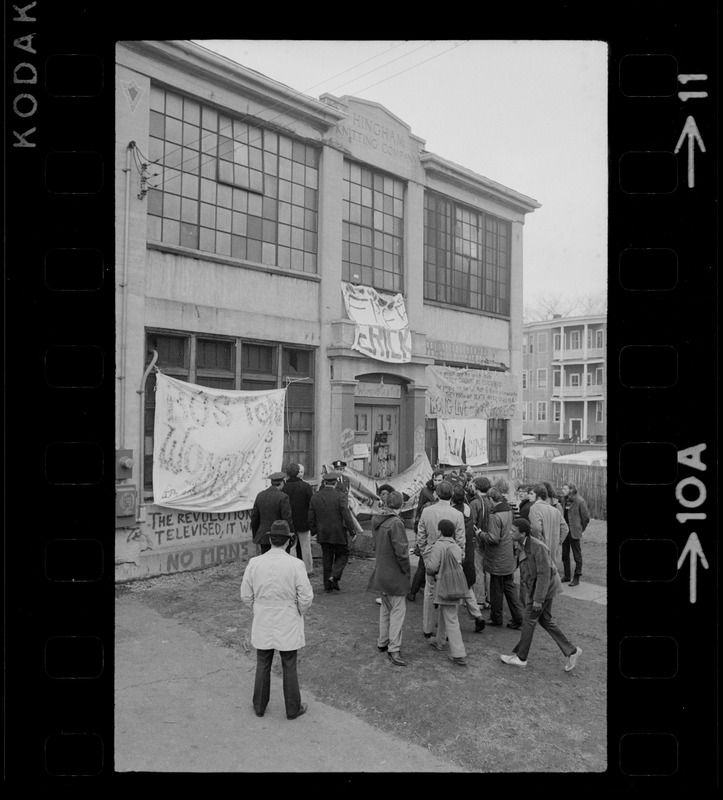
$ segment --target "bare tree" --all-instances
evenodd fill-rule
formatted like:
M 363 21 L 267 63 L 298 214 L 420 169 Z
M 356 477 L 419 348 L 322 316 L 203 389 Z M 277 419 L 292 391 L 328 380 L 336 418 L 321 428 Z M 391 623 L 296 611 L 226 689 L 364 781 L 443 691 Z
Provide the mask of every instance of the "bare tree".
M 563 294 L 541 295 L 535 297 L 534 302 L 523 307 L 523 324 L 551 319 L 557 315 L 563 317 L 602 314 L 607 313 L 607 297 L 605 291 L 595 293 L 581 293 L 574 295 Z

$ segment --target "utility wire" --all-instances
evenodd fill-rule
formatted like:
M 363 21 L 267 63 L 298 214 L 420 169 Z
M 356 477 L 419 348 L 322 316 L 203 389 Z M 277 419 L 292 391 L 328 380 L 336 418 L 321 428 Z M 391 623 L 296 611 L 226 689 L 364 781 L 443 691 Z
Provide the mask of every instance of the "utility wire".
M 412 54 L 417 51 L 432 44 L 434 42 L 427 42 L 413 50 L 387 62 L 363 74 L 341 84 L 327 91 L 335 91 L 344 86 L 358 79 L 374 72 L 381 68 Z M 454 46 L 423 61 L 413 65 L 364 88 L 359 92 L 362 92 L 385 81 L 411 70 L 448 52 L 467 42 L 463 42 Z M 215 153 L 204 160 L 202 153 L 197 156 L 194 154 L 193 158 L 199 157 L 199 168 L 204 165 L 216 160 L 219 157 Z M 182 161 L 177 167 L 169 167 L 164 164 L 159 165 L 166 169 L 173 169 L 178 171 L 179 173 L 183 171 L 183 165 L 188 164 L 191 159 L 187 159 L 186 161 Z M 181 175 L 166 178 L 158 184 L 148 184 L 153 188 L 161 188 L 169 181 L 177 179 Z M 265 123 L 272 122 L 282 116 L 282 113 L 269 119 L 260 119 L 260 122 Z M 182 149 L 183 146 L 179 146 L 164 156 L 167 158 Z M 261 139 L 261 136 L 244 143 L 246 146 L 250 146 Z M 265 111 L 272 111 L 280 105 L 280 102 L 263 110 Z M 311 119 L 311 116 L 302 112 L 300 116 Z M 293 90 L 298 95 L 308 99 L 303 93 Z M 198 139 L 188 144 L 196 144 L 201 140 Z M 353 69 L 365 61 L 360 63 L 349 69 Z M 231 126 L 227 126 L 223 131 L 225 131 Z M 158 160 L 151 163 L 158 164 Z M 222 135 L 220 130 L 217 135 Z M 322 80 L 322 83 L 327 82 Z
M 383 54 L 377 54 L 358 63 L 336 75 L 326 79 L 303 91 L 299 91 L 291 87 L 287 87 L 295 94 L 303 99 L 308 100 L 308 95 L 304 93 L 316 87 L 328 82 L 339 76 L 356 68 L 381 55 L 386 55 L 394 49 L 407 43 L 406 40 L 395 45 Z M 385 62 L 374 69 L 362 75 L 351 79 L 328 91 L 335 91 L 339 88 L 379 69 L 402 58 L 406 55 L 410 55 L 417 50 L 411 52 L 398 57 L 389 62 Z M 176 148 L 165 155 L 166 158 L 182 150 L 184 146 L 196 145 L 202 140 L 203 136 L 198 139 L 192 141 L 185 145 L 181 145 Z M 283 100 L 263 109 L 260 113 L 271 112 L 282 104 Z M 284 115 L 279 114 L 275 116 L 267 119 L 260 119 L 261 122 L 270 123 Z M 227 132 L 232 126 L 232 124 L 216 132 L 209 131 L 209 133 L 216 133 L 220 135 Z M 182 169 L 183 165 L 188 163 L 188 160 L 182 162 L 178 167 L 165 167 L 173 169 Z M 261 137 L 245 143 L 248 146 L 259 140 Z M 302 112 L 301 116 L 308 119 L 312 117 Z M 151 163 L 158 163 L 158 159 L 153 162 Z M 427 46 L 428 43 L 422 46 Z

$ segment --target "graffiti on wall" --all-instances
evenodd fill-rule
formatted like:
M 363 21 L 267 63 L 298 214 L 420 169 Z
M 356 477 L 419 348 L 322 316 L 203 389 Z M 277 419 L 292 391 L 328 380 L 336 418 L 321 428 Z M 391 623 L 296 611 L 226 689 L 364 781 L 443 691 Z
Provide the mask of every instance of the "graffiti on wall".
M 207 512 L 170 512 L 163 509 L 161 511 L 149 511 L 146 532 L 155 549 L 177 547 L 181 541 L 190 544 L 200 541 L 214 542 L 223 539 L 241 539 L 246 535 L 251 536 L 250 521 L 250 512 L 211 513 Z
M 216 565 L 227 562 L 237 561 L 242 558 L 246 560 L 254 554 L 249 551 L 250 543 L 230 542 L 226 544 L 219 544 L 206 547 L 197 547 L 168 553 L 161 561 L 161 570 L 166 573 L 173 573 L 193 569 L 197 569 Z
M 517 482 L 524 483 L 524 467 L 523 444 L 521 441 L 513 441 L 511 446 L 509 468 L 510 486 L 513 490 Z

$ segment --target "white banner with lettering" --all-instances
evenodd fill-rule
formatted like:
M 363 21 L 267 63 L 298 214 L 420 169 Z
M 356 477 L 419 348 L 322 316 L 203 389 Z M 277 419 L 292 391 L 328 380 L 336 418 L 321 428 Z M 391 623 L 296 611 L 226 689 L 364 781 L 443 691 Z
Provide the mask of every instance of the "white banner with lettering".
M 342 292 L 348 317 L 355 323 L 355 335 L 352 348 L 372 358 L 391 363 L 407 363 L 411 361 L 411 333 L 408 327 L 408 319 L 404 299 L 401 294 L 392 295 L 381 295 L 372 287 L 353 285 L 342 281 Z
M 478 466 L 488 463 L 487 431 L 488 425 L 487 419 L 481 419 L 437 418 L 438 459 L 440 464 L 455 466 L 465 464 L 471 466 Z M 462 457 L 462 448 L 464 443 L 465 461 Z
M 153 475 L 154 504 L 187 511 L 214 512 L 234 512 L 252 508 L 256 495 L 268 486 L 268 475 L 281 469 L 283 449 L 285 389 L 258 391 L 230 391 L 201 386 L 171 378 L 159 372 L 156 376 L 156 400 L 154 434 Z
M 465 369 L 437 366 L 426 366 L 425 371 L 425 381 L 427 385 L 426 402 L 426 416 L 430 418 L 459 419 L 483 418 L 488 419 L 510 419 L 514 417 L 518 395 L 517 381 L 511 373 L 485 369 Z

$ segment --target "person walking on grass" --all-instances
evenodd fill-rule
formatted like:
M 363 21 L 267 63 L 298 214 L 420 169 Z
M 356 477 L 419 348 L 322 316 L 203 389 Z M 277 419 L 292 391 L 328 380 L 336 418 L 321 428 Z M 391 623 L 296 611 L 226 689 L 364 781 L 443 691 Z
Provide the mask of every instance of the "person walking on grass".
M 564 518 L 569 528 L 569 533 L 562 541 L 562 559 L 564 574 L 561 582 L 570 582 L 571 587 L 577 586 L 580 581 L 583 563 L 581 548 L 582 536 L 590 521 L 590 515 L 585 500 L 579 495 L 576 485 L 570 481 L 562 486 L 562 492 L 564 504 L 563 508 Z M 575 561 L 574 575 L 571 581 L 571 565 L 570 554 L 571 550 Z
M 375 565 L 367 590 L 380 593 L 378 650 L 386 653 L 392 664 L 396 666 L 407 666 L 401 655 L 402 630 L 406 612 L 406 596 L 409 584 L 410 568 L 408 540 L 404 523 L 400 516 L 403 499 L 401 492 L 392 490 L 386 496 L 384 509 L 372 517 L 372 530 L 375 554 Z
M 448 659 L 460 666 L 466 666 L 468 662 L 459 624 L 458 613 L 461 601 L 457 599 L 448 599 L 440 594 L 439 582 L 434 581 L 433 590 L 433 603 L 438 607 L 437 634 L 435 639 L 430 638 L 429 644 L 439 651 L 444 651 L 448 641 L 449 645 Z M 433 579 L 439 573 L 445 551 L 449 550 L 460 565 L 463 559 L 463 552 L 455 540 L 455 523 L 448 519 L 441 519 L 438 524 L 440 536 L 426 553 L 425 564 L 428 577 Z
M 311 533 L 315 536 L 322 550 L 323 583 L 326 593 L 330 593 L 334 590 L 340 591 L 339 582 L 349 559 L 349 543 L 357 536 L 351 511 L 348 506 L 347 496 L 336 488 L 341 473 L 331 472 L 324 474 L 322 487 L 312 497 L 309 508 L 309 522 Z
M 294 719 L 307 712 L 307 704 L 301 702 L 297 670 L 297 654 L 299 649 L 305 646 L 304 616 L 313 602 L 313 592 L 303 561 L 285 552 L 292 535 L 286 520 L 278 520 L 272 523 L 268 534 L 269 550 L 262 555 L 251 558 L 245 569 L 240 589 L 241 601 L 253 611 L 251 643 L 258 653 L 252 707 L 259 718 L 264 716 L 270 695 L 271 668 L 275 650 L 280 652 L 283 674 L 283 690 L 287 719 Z
M 303 480 L 304 468 L 302 464 L 290 463 L 285 466 L 285 471 L 288 476 L 281 490 L 289 497 L 293 524 L 297 538 L 296 555 L 303 560 L 309 577 L 313 576 L 313 561 L 311 545 L 311 536 L 308 517 L 309 506 L 314 493 L 310 484 Z
M 537 623 L 543 627 L 553 639 L 567 659 L 563 669 L 568 672 L 574 669 L 583 651 L 580 647 L 573 645 L 553 620 L 551 615 L 553 598 L 561 592 L 562 588 L 556 566 L 551 559 L 549 551 L 545 543 L 531 535 L 529 521 L 519 518 L 512 522 L 512 538 L 519 545 L 518 560 L 521 583 L 524 587 L 526 601 L 520 638 L 510 655 L 500 655 L 501 662 L 518 667 L 527 667 L 528 656 Z
M 529 520 L 532 536 L 541 539 L 547 544 L 552 561 L 556 564 L 559 557 L 560 541 L 566 537 L 569 529 L 561 511 L 555 506 L 549 504 L 547 490 L 543 484 L 535 484 L 532 488 L 531 493 L 535 498 L 529 513 Z

